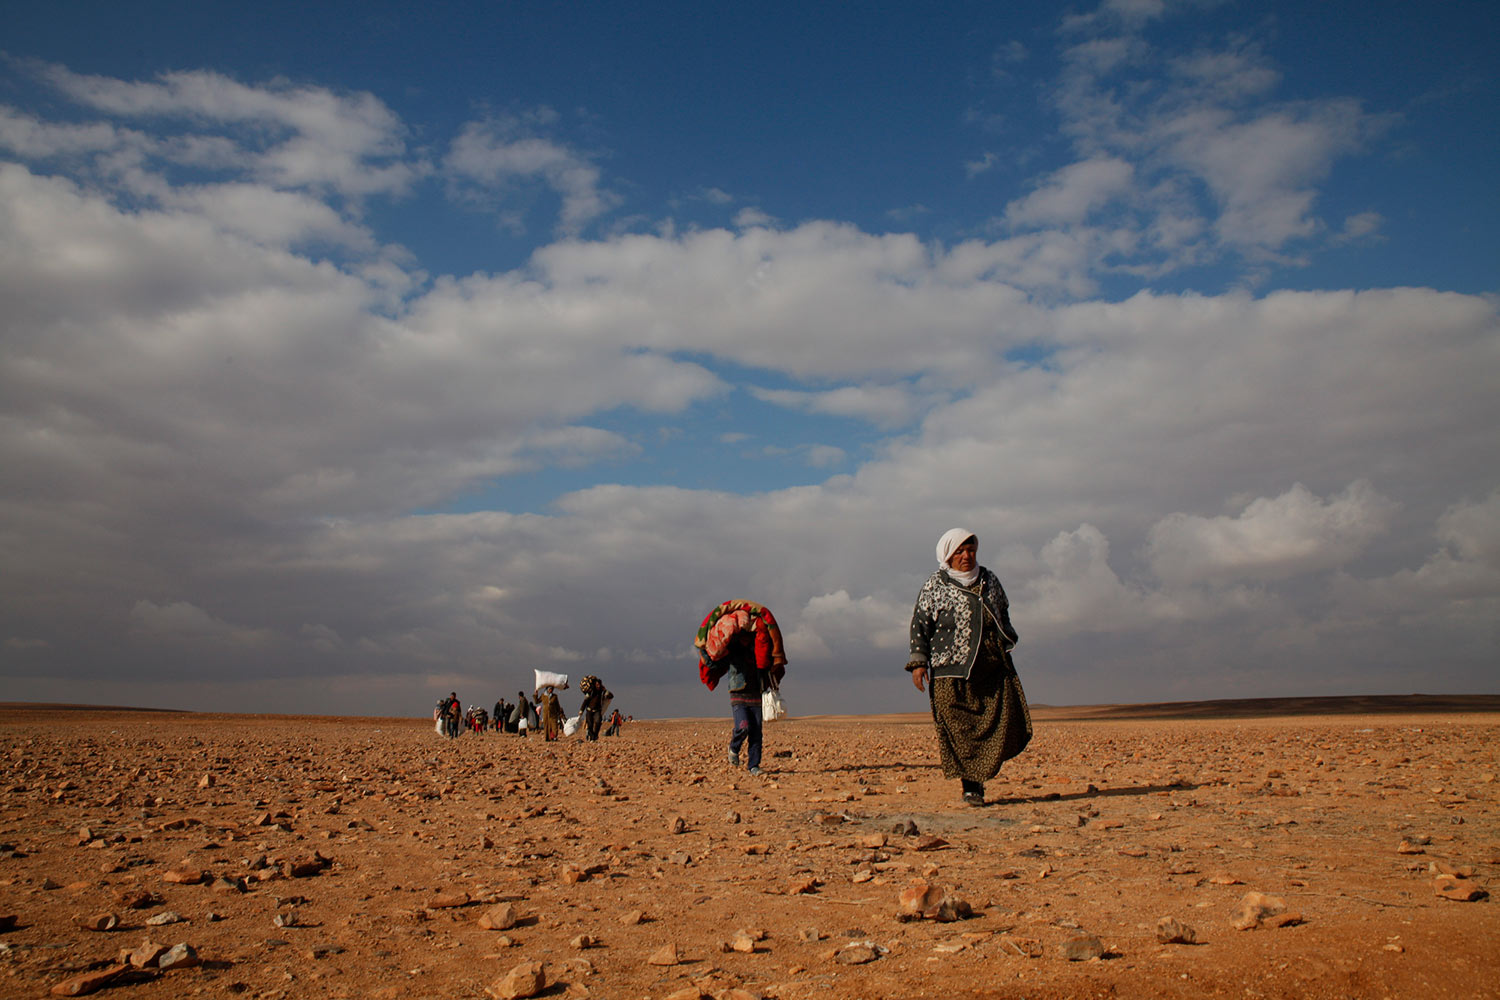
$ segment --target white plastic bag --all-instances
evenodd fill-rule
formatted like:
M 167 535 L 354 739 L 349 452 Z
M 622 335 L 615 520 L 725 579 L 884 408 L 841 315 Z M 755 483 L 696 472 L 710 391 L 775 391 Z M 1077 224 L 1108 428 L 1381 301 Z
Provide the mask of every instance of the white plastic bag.
M 572 736 L 578 729 L 582 721 L 582 711 L 578 715 L 572 718 L 565 719 L 563 727 L 563 736 Z
M 539 691 L 546 686 L 551 686 L 558 690 L 564 690 L 568 688 L 568 675 L 566 674 L 534 669 L 535 679 L 535 690 Z
M 763 721 L 769 722 L 778 720 L 787 717 L 788 713 L 785 703 L 777 689 L 768 689 L 763 694 L 762 699 Z

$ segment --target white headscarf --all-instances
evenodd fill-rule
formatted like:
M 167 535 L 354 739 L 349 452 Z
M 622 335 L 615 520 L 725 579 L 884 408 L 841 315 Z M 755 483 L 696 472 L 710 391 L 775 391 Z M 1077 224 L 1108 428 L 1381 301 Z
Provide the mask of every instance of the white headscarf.
M 939 563 L 952 579 L 964 586 L 971 586 L 978 579 L 979 571 L 977 560 L 974 568 L 966 573 L 960 573 L 949 565 L 948 561 L 957 549 L 967 541 L 973 539 L 977 545 L 977 535 L 963 528 L 955 528 L 943 533 L 937 544 L 936 553 Z

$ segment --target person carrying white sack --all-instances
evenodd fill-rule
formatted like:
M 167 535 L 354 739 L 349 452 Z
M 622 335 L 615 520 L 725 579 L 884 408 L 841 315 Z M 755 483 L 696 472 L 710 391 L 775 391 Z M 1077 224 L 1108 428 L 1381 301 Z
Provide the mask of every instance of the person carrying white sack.
M 761 775 L 763 716 L 763 695 L 779 690 L 787 662 L 780 629 L 769 609 L 752 601 L 732 600 L 718 604 L 703 620 L 694 642 L 699 654 L 700 680 L 712 691 L 723 678 L 729 690 L 733 724 L 727 750 L 727 760 L 731 767 L 740 766 L 742 749 L 746 752 L 745 763 L 751 775 Z

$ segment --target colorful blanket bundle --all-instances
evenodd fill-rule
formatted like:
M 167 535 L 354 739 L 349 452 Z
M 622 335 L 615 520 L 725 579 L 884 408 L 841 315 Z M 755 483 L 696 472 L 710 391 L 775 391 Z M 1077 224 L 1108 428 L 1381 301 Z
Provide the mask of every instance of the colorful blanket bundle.
M 717 605 L 704 619 L 697 633 L 695 645 L 699 653 L 700 680 L 712 691 L 729 666 L 719 663 L 727 653 L 732 641 L 745 636 L 752 637 L 756 666 L 770 673 L 776 685 L 785 674 L 786 657 L 780 629 L 769 609 L 757 603 L 745 600 L 730 600 Z

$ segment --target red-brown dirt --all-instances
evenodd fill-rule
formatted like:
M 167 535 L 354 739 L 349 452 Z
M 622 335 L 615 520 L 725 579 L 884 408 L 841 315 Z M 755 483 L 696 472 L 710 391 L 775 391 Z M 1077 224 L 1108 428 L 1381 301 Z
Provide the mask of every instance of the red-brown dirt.
M 1132 708 L 1037 709 L 1033 745 L 990 785 L 987 808 L 967 807 L 937 768 L 930 721 L 921 716 L 806 718 L 767 724 L 765 774 L 754 778 L 724 762 L 728 719 L 640 722 L 596 743 L 470 734 L 448 742 L 428 722 L 0 707 L 0 927 L 0 996 L 36 998 L 149 942 L 192 945 L 200 964 L 166 971 L 129 966 L 100 990 L 113 997 L 488 997 L 515 966 L 543 963 L 542 996 L 583 998 L 1100 997 L 1482 998 L 1500 996 L 1500 911 L 1491 897 L 1500 867 L 1500 711 L 1492 698 L 1443 705 L 1346 704 L 1356 714 L 1278 715 L 1275 703 L 1208 711 L 1156 705 L 1152 718 L 1129 718 Z M 967 920 L 899 919 L 902 893 L 920 879 L 973 910 Z M 1232 925 L 1247 893 L 1276 897 L 1286 908 L 1247 930 Z M 1159 943 L 1156 926 L 1166 916 L 1192 929 L 1199 943 Z M 1104 955 L 1079 962 L 1061 957 L 1066 941 L 1095 936 Z M 182 922 L 148 923 L 168 911 Z

